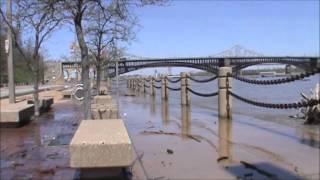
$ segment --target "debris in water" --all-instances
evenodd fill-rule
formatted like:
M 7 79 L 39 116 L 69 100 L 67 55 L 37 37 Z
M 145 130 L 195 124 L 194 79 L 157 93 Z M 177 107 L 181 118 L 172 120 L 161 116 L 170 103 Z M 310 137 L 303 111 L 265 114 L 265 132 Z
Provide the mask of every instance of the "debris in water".
M 249 177 L 252 177 L 253 175 L 253 173 L 247 173 L 245 174 L 244 175 L 245 179 Z
M 73 136 L 73 134 L 61 134 L 59 135 L 50 142 L 48 146 L 56 146 L 65 145 L 69 145 L 70 142 Z
M 229 158 L 226 156 L 221 156 L 223 157 L 219 157 L 217 160 L 217 162 L 219 162 L 223 160 L 227 160 Z
M 38 171 L 40 172 L 38 173 L 45 174 L 55 174 L 55 171 L 52 169 L 43 169 Z
M 165 165 L 164 161 L 161 161 L 162 166 L 165 167 Z
M 169 149 L 167 149 L 167 153 L 169 154 L 173 154 L 174 153 L 173 150 Z
M 56 158 L 58 155 L 58 153 L 56 152 L 52 154 L 48 154 L 47 157 L 47 158 L 52 159 L 56 159 Z
M 140 133 L 143 134 L 152 134 L 167 135 L 180 136 L 184 136 L 181 134 L 170 132 L 165 132 L 161 130 L 158 131 L 144 131 Z M 198 142 L 200 142 L 202 141 L 193 135 L 186 134 L 188 135 L 184 135 L 187 137 Z
M 247 168 L 254 170 L 262 175 L 263 175 L 271 179 L 277 179 L 277 177 L 275 175 L 268 172 L 259 168 L 256 166 L 244 161 L 240 161 L 241 165 L 242 164 Z
M 296 115 L 292 116 L 289 116 L 289 117 L 305 119 L 304 125 L 305 124 L 319 124 L 320 122 L 320 104 L 312 106 L 306 107 L 304 107 L 299 109 L 300 112 Z M 307 103 L 307 104 L 311 101 L 315 101 L 320 99 L 320 85 L 318 82 L 314 90 L 311 90 L 311 94 L 309 97 L 303 93 L 300 93 L 302 97 L 302 100 L 299 102 L 302 103 Z M 301 113 L 302 115 L 302 116 L 300 115 Z
M 126 96 L 131 96 L 132 97 L 137 95 L 133 94 L 126 93 L 126 94 L 123 95 Z

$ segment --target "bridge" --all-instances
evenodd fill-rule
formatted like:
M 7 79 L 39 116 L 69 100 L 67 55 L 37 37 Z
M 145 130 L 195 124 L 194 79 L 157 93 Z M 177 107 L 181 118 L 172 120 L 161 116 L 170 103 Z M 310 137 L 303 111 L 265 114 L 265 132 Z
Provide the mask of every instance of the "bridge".
M 235 73 L 244 68 L 251 66 L 262 64 L 277 64 L 292 65 L 302 69 L 305 71 L 312 71 L 315 69 L 320 67 L 319 57 L 261 57 L 206 57 L 184 58 L 173 58 L 151 59 L 128 60 L 114 61 L 110 62 L 108 66 L 109 72 L 111 77 L 115 76 L 116 67 L 118 63 L 119 74 L 123 74 L 129 72 L 145 68 L 162 67 L 186 67 L 198 69 L 217 74 L 219 67 L 226 66 L 231 66 L 233 71 Z
M 210 56 L 204 57 L 186 57 L 164 58 L 150 58 L 138 56 L 130 54 L 124 54 L 124 56 L 121 60 L 108 62 L 108 65 L 102 68 L 106 71 L 103 73 L 109 73 L 109 77 L 113 77 L 116 76 L 116 70 L 118 67 L 118 74 L 124 74 L 133 71 L 145 68 L 169 67 L 185 67 L 198 69 L 216 74 L 217 74 L 219 67 L 226 66 L 232 67 L 233 74 L 237 74 L 242 69 L 251 66 L 263 64 L 281 64 L 286 65 L 287 70 L 290 66 L 294 66 L 303 70 L 306 72 L 310 72 L 315 69 L 320 68 L 320 57 L 304 56 L 266 56 L 261 53 L 252 50 L 240 45 L 235 45 L 230 48 Z M 80 61 L 76 62 L 63 62 L 61 68 L 61 72 L 66 72 L 66 74 L 70 74 L 70 71 L 75 71 L 80 72 L 81 68 Z
M 114 77 L 116 74 L 116 69 L 118 66 L 118 74 L 124 74 L 133 71 L 145 68 L 168 67 L 186 67 L 198 69 L 217 74 L 219 67 L 227 66 L 231 67 L 234 74 L 245 68 L 251 66 L 263 64 L 277 64 L 292 65 L 298 68 L 302 69 L 307 72 L 315 71 L 320 68 L 320 57 L 308 57 L 286 56 L 272 57 L 262 56 L 260 57 L 198 57 L 176 58 L 134 59 L 114 61 L 110 61 L 105 69 L 108 69 L 109 77 Z M 80 62 L 62 62 L 62 69 L 80 69 L 81 67 Z

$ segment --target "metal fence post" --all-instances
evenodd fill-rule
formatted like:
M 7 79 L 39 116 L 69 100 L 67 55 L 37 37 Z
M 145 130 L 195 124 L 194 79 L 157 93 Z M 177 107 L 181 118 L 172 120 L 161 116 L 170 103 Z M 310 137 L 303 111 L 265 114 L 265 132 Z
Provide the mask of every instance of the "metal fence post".
M 133 80 L 133 90 L 136 91 L 137 87 L 137 82 L 135 77 Z
M 143 80 L 143 92 L 145 95 L 146 91 L 146 78 L 141 79 Z
M 219 67 L 219 71 L 218 86 L 219 87 L 218 94 L 218 100 L 219 114 L 219 118 L 223 118 L 230 119 L 231 121 L 232 116 L 231 112 L 232 106 L 232 99 L 230 95 L 229 97 L 228 90 L 231 90 L 232 86 L 232 78 L 227 76 L 230 72 L 231 75 L 232 71 L 232 68 L 230 67 Z
M 151 79 L 151 87 L 150 85 L 151 91 L 151 95 L 154 96 L 155 96 L 156 92 L 155 94 L 155 86 L 154 88 L 155 82 L 153 76 Z
M 168 86 L 166 76 L 161 76 L 161 88 L 162 94 L 161 92 L 162 99 L 163 99 L 167 100 L 168 96 L 168 93 L 167 84 Z
M 190 96 L 187 89 L 189 85 L 188 80 L 187 73 L 183 72 L 179 75 L 181 75 L 181 103 L 182 105 L 186 105 L 188 106 L 190 102 Z

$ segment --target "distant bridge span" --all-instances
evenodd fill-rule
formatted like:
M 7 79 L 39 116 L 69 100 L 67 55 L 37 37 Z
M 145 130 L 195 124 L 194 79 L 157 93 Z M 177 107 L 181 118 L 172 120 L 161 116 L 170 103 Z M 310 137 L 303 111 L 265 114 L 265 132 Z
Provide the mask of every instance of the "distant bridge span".
M 247 67 L 262 64 L 277 64 L 292 65 L 302 69 L 306 71 L 311 71 L 315 69 L 320 68 L 320 57 L 302 57 L 284 56 L 272 57 L 262 56 L 260 57 L 199 57 L 177 58 L 141 59 L 134 59 L 115 61 L 110 61 L 107 68 L 109 73 L 109 77 L 114 77 L 115 75 L 116 64 L 118 63 L 119 74 L 123 74 L 129 72 L 145 68 L 168 67 L 186 67 L 198 69 L 217 74 L 219 67 L 226 66 L 230 66 L 233 68 L 233 72 L 238 72 L 238 71 Z M 62 62 L 62 68 L 71 68 L 69 67 L 79 68 L 81 67 L 80 62 Z
M 218 57 L 201 57 L 199 58 L 173 58 L 151 59 L 127 60 L 118 61 L 119 74 L 122 74 L 136 70 L 144 68 L 153 67 L 188 67 L 202 70 L 217 74 L 219 67 L 224 66 L 230 66 L 233 68 L 233 72 L 238 72 L 238 71 L 247 67 L 262 64 L 276 64 L 292 65 L 302 69 L 306 71 L 310 71 L 317 68 L 320 68 L 320 57 L 225 57 Z M 111 77 L 115 76 L 116 61 L 110 62 L 108 67 L 109 71 Z

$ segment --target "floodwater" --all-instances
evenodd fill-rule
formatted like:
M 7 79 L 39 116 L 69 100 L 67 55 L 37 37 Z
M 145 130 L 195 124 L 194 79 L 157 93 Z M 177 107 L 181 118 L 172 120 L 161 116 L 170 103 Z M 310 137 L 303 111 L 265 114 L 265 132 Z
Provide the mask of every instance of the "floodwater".
M 180 92 L 169 91 L 169 101 L 163 101 L 158 90 L 155 97 L 127 90 L 124 81 L 120 86 L 120 92 L 118 98 L 121 115 L 125 121 L 137 153 L 140 158 L 139 163 L 146 177 L 153 179 L 304 179 L 319 179 L 320 156 L 319 131 L 319 125 L 308 126 L 303 124 L 303 120 L 292 119 L 288 116 L 297 114 L 297 110 L 277 110 L 260 108 L 245 104 L 234 99 L 232 121 L 224 120 L 218 121 L 217 104 L 217 97 L 207 98 L 191 96 L 192 105 L 188 107 L 180 106 Z M 314 76 L 307 81 L 298 81 L 288 84 L 269 86 L 257 86 L 235 81 L 233 83 L 233 92 L 248 98 L 252 98 L 258 101 L 274 103 L 288 103 L 300 100 L 300 91 L 308 95 L 310 90 L 319 80 L 319 76 Z M 217 91 L 217 81 L 204 84 L 192 83 L 192 89 L 206 93 Z M 126 96 L 125 94 L 134 94 L 137 96 Z M 177 87 L 178 85 L 170 84 L 171 87 Z
M 0 155 L 1 162 L 0 177 L 1 180 L 12 179 L 12 180 L 21 179 L 25 180 L 28 179 L 73 179 L 75 175 L 75 170 L 69 167 L 69 150 L 68 145 L 81 119 L 82 119 L 79 106 L 75 105 L 69 100 L 61 100 L 52 105 L 52 108 L 49 112 L 42 115 L 37 119 L 33 119 L 29 124 L 19 128 L 1 128 L 0 133 L 1 140 L 0 145 L 1 152 Z
M 296 114 L 297 110 L 269 110 L 245 104 L 233 99 L 232 121 L 224 120 L 218 121 L 217 104 L 217 97 L 207 98 L 191 96 L 192 105 L 188 107 L 180 105 L 180 93 L 169 91 L 169 101 L 162 101 L 158 89 L 155 97 L 140 93 L 130 91 L 125 87 L 126 82 L 121 80 L 119 92 L 113 87 L 113 97 L 119 106 L 120 115 L 124 120 L 134 147 L 136 155 L 132 167 L 132 179 L 139 179 L 233 179 L 319 179 L 320 154 L 319 135 L 319 126 L 309 126 L 303 125 L 303 120 L 298 120 L 287 117 Z M 1 139 L 0 144 L 0 179 L 72 179 L 76 177 L 76 170 L 69 167 L 69 154 L 68 145 L 80 122 L 83 118 L 79 104 L 69 100 L 57 100 L 51 110 L 21 128 L 1 129 L 0 134 Z M 266 102 L 294 102 L 300 99 L 300 89 L 307 94 L 319 80 L 319 76 L 314 76 L 308 81 L 298 81 L 288 84 L 272 86 L 262 86 L 250 85 L 235 81 L 233 83 L 233 92 L 243 96 Z M 192 89 L 205 93 L 217 91 L 216 81 L 204 84 L 192 83 Z M 126 96 L 129 94 L 136 94 L 133 96 Z

